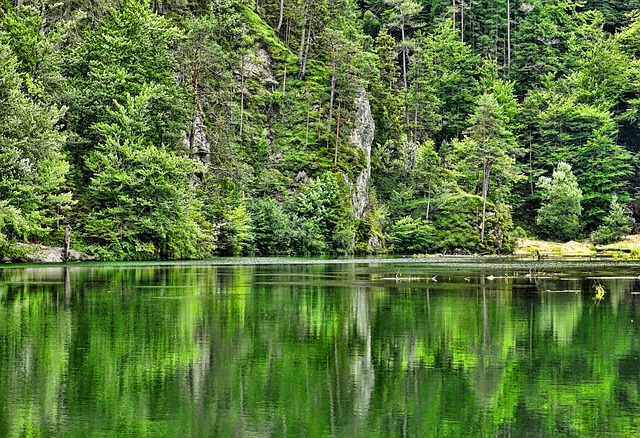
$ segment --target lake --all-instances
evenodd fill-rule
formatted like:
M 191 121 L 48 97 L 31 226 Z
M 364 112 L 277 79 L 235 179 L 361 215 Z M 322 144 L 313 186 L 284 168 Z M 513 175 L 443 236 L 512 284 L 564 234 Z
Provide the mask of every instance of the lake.
M 640 436 L 640 262 L 603 260 L 543 260 L 447 257 L 422 259 L 309 260 L 299 259 L 226 259 L 189 263 L 141 264 L 95 264 L 59 266 L 11 266 L 0 269 L 0 436 L 296 437 L 303 436 L 395 437 L 528 436 Z

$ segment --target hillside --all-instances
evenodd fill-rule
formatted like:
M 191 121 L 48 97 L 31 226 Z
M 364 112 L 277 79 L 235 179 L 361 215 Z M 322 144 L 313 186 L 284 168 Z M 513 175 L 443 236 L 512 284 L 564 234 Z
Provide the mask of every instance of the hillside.
M 101 1 L 6 0 L 0 3 L 0 184 L 0 256 L 10 256 L 19 243 L 63 246 L 65 226 L 70 225 L 73 249 L 107 260 L 187 259 L 223 255 L 401 253 L 510 253 L 518 233 L 563 241 L 591 235 L 609 242 L 632 231 L 632 221 L 640 212 L 637 200 L 640 80 L 640 2 L 616 0 L 578 2 L 558 0 L 452 2 L 443 0 L 297 0 Z

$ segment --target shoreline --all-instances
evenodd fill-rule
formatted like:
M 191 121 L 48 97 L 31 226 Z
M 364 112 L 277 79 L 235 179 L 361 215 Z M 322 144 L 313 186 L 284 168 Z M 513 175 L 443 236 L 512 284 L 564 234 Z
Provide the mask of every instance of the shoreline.
M 466 257 L 546 257 L 584 257 L 607 256 L 624 259 L 640 259 L 640 233 L 627 236 L 619 242 L 607 245 L 595 245 L 587 239 L 567 242 L 556 242 L 525 238 L 518 238 L 513 253 L 508 255 L 483 255 L 478 253 L 466 255 Z M 56 264 L 86 262 L 102 262 L 94 257 L 75 250 L 70 250 L 69 261 L 64 261 L 64 248 L 33 244 L 21 244 L 14 246 L 18 251 L 17 255 L 0 258 L 0 262 L 5 265 L 22 264 Z M 276 255 L 272 256 L 216 257 L 204 259 L 160 261 L 156 262 L 202 262 L 207 260 L 216 259 L 236 260 L 241 258 L 259 260 L 288 258 L 306 260 L 338 260 L 375 258 L 413 258 L 456 257 L 452 254 L 421 254 L 407 255 L 380 254 L 368 256 L 364 255 L 347 257 L 317 256 L 304 256 L 298 255 L 286 256 Z M 144 262 L 144 260 L 129 260 L 124 262 Z
M 608 245 L 596 245 L 587 239 L 565 242 L 555 242 L 524 238 L 518 239 L 513 254 L 517 256 L 543 256 L 541 257 L 558 256 L 568 257 L 575 256 L 610 256 L 620 258 L 640 258 L 640 234 L 626 235 L 622 240 Z

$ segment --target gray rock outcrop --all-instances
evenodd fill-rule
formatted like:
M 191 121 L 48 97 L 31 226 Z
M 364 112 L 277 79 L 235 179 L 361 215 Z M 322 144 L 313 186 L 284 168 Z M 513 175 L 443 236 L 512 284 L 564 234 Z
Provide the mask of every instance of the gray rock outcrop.
M 359 219 L 361 219 L 369 203 L 369 183 L 371 175 L 371 149 L 373 142 L 375 129 L 375 125 L 371 111 L 370 103 L 365 90 L 361 87 L 355 100 L 355 104 L 357 109 L 356 116 L 354 123 L 354 128 L 350 138 L 353 143 L 364 151 L 365 157 L 365 165 L 363 170 L 356 178 L 355 183 L 351 184 L 351 192 L 353 213 Z

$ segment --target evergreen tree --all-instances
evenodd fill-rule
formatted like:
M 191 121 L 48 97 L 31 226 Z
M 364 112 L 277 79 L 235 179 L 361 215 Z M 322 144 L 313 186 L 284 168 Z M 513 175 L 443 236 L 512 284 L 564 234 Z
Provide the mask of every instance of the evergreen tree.
M 541 177 L 538 184 L 541 190 L 541 196 L 543 203 L 538 212 L 536 221 L 541 235 L 547 237 L 564 241 L 576 238 L 581 228 L 580 222 L 582 194 L 576 178 L 572 173 L 570 164 L 559 162 L 551 177 Z
M 434 99 L 429 102 L 424 102 L 423 105 L 433 107 L 433 113 L 438 114 L 443 123 L 434 125 L 435 131 L 423 133 L 434 140 L 438 148 L 442 142 L 460 137 L 468 125 L 469 117 L 473 112 L 475 100 L 480 93 L 479 82 L 480 58 L 472 52 L 469 46 L 460 41 L 459 35 L 452 27 L 450 22 L 444 22 L 431 33 L 421 39 L 421 49 L 418 61 L 421 65 L 419 69 L 419 78 L 425 78 L 431 88 L 422 87 L 423 92 L 432 92 Z M 435 120 L 421 119 L 420 123 L 433 124 Z
M 60 229 L 63 222 L 68 220 L 68 212 L 73 203 L 65 179 L 70 168 L 63 154 L 65 135 L 59 131 L 60 110 L 54 107 L 48 107 L 35 102 L 23 93 L 22 79 L 17 70 L 17 62 L 7 46 L 0 44 L 0 130 L 0 241 L 8 242 L 17 240 L 34 241 L 49 241 L 47 237 L 52 231 Z
M 479 169 L 481 177 L 482 214 L 480 243 L 484 243 L 484 239 L 487 207 L 487 200 L 489 196 L 490 182 L 496 178 L 496 174 L 508 174 L 515 175 L 515 159 L 516 145 L 512 133 L 505 128 L 504 117 L 500 105 L 492 94 L 485 94 L 479 97 L 476 110 L 470 119 L 470 123 L 465 140 L 459 145 L 461 157 L 463 155 L 469 169 Z M 513 176 L 509 179 L 513 180 Z
M 619 203 L 617 196 L 613 195 L 610 203 L 608 215 L 605 218 L 602 225 L 590 235 L 591 240 L 597 244 L 605 244 L 612 243 L 619 240 L 626 235 L 630 233 L 633 227 L 633 220 L 625 213 L 623 205 Z
M 213 236 L 211 227 L 200 216 L 190 176 L 201 170 L 197 162 L 188 158 L 180 157 L 170 151 L 155 145 L 147 134 L 147 125 L 153 118 L 153 100 L 155 89 L 151 87 L 142 90 L 139 96 L 126 100 L 126 107 L 116 103 L 116 110 L 110 110 L 111 123 L 100 123 L 95 126 L 96 133 L 102 140 L 93 152 L 88 155 L 85 163 L 90 172 L 90 183 L 86 189 L 85 205 L 87 210 L 83 222 L 84 237 L 88 243 L 101 245 L 97 250 L 102 258 L 118 260 L 184 258 L 205 257 L 212 251 Z
M 112 122 L 109 118 L 116 103 L 123 104 L 130 96 L 137 97 L 145 86 L 152 84 L 155 92 L 149 104 L 153 106 L 146 134 L 155 145 L 168 145 L 174 148 L 181 144 L 186 126 L 186 116 L 188 112 L 188 101 L 175 78 L 177 63 L 171 49 L 181 36 L 181 32 L 163 17 L 156 15 L 146 6 L 134 0 L 124 0 L 121 7 L 112 7 L 97 26 L 84 31 L 82 41 L 70 51 L 69 61 L 65 74 L 69 76 L 69 85 L 65 100 L 69 108 L 66 117 L 67 127 L 76 134 L 69 144 L 72 162 L 78 166 L 77 171 L 82 174 L 83 158 L 101 139 L 93 128 L 94 124 Z

